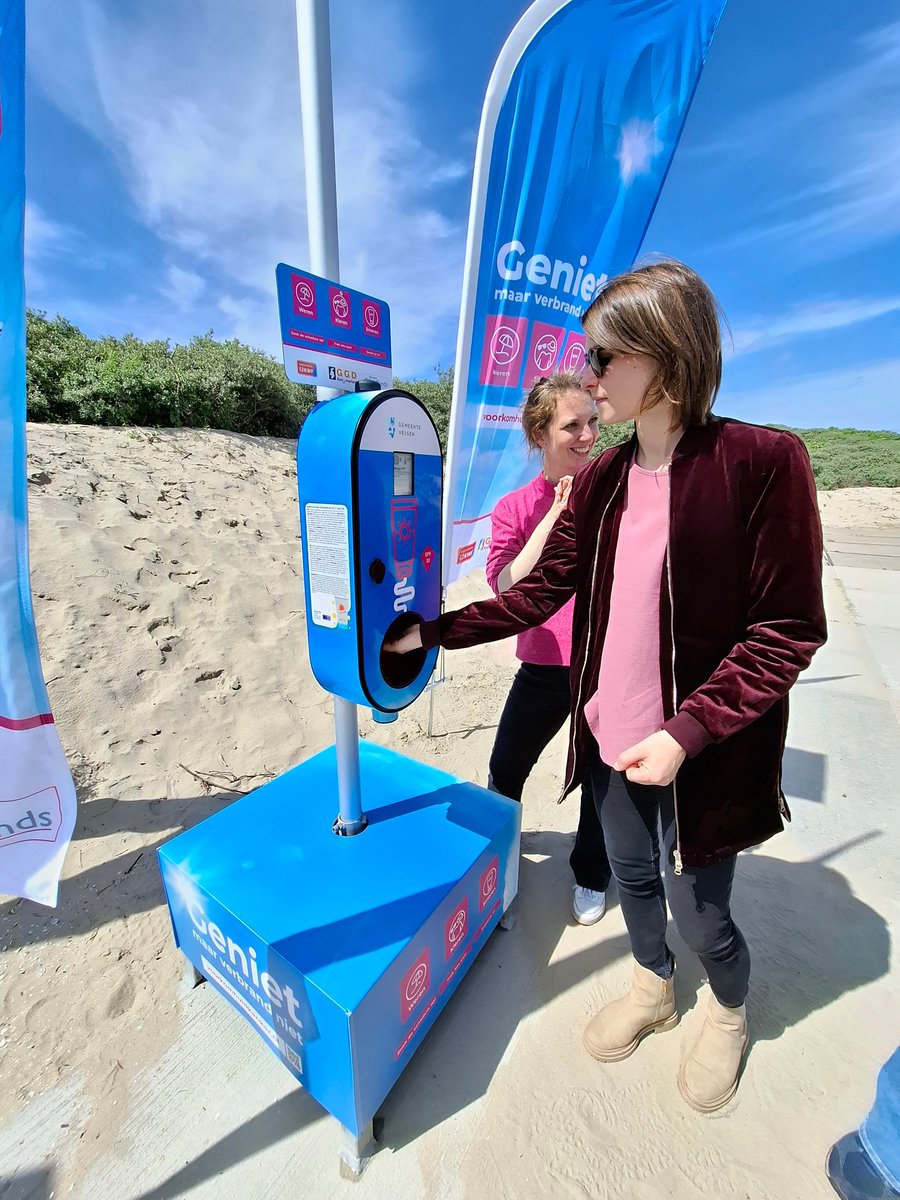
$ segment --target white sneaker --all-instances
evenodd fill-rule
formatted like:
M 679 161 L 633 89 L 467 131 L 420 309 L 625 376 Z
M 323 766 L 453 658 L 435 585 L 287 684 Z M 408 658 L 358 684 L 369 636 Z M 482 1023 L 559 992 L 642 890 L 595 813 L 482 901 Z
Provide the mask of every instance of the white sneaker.
M 606 910 L 606 901 L 605 892 L 597 891 L 577 885 L 574 888 L 572 912 L 575 921 L 582 925 L 591 925 L 599 921 L 603 916 Z

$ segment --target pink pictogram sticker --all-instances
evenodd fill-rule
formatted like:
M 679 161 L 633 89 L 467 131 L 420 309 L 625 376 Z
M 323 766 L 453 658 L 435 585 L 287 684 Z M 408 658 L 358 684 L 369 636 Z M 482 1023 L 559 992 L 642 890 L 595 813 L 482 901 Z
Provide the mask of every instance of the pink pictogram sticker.
M 291 273 L 291 284 L 294 313 L 310 319 L 317 319 L 316 293 L 313 281 L 295 273 Z
M 413 965 L 404 976 L 401 982 L 401 1020 L 405 1022 L 419 1002 L 429 989 L 430 985 L 430 948 L 426 947 Z
M 483 910 L 495 894 L 497 889 L 499 876 L 499 861 L 496 855 L 481 875 L 479 887 L 479 911 Z
M 583 334 L 576 332 L 570 332 L 559 365 L 559 371 L 581 374 L 585 368 L 585 339 Z
M 480 384 L 514 388 L 518 386 L 524 355 L 524 346 L 528 322 L 526 318 L 511 318 L 499 316 L 491 316 L 487 319 L 480 374 Z
M 391 501 L 391 522 L 394 557 L 395 576 L 397 580 L 407 579 L 412 572 L 416 551 L 415 544 L 418 502 L 415 496 L 406 498 L 396 498 Z
M 381 305 L 376 301 L 368 299 L 364 299 L 362 303 L 363 309 L 363 331 L 365 335 L 372 337 L 381 338 Z
M 350 296 L 341 288 L 329 287 L 331 318 L 331 324 L 342 328 L 350 329 L 352 325 Z
M 464 942 L 468 929 L 468 897 L 464 897 L 445 922 L 445 961 L 450 959 L 453 954 Z
M 532 328 L 528 352 L 524 386 L 529 387 L 539 378 L 550 375 L 556 370 L 565 337 L 565 329 L 542 322 L 535 322 Z

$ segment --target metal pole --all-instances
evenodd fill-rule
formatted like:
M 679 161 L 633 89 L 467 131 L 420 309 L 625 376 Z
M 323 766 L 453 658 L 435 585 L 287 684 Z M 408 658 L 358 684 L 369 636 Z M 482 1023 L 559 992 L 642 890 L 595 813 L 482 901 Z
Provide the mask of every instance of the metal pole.
M 312 272 L 333 280 L 339 280 L 339 248 L 337 214 L 329 15 L 329 0 L 296 0 L 301 109 L 310 265 Z
M 328 0 L 296 0 L 296 9 L 305 181 L 310 268 L 316 274 L 335 281 L 340 279 L 335 165 L 329 10 Z M 360 779 L 358 723 L 356 705 L 334 694 L 334 715 L 338 781 L 339 815 L 335 822 L 335 832 L 350 835 L 361 832 L 367 822 L 362 810 Z M 340 390 L 318 388 L 319 399 L 327 400 L 341 394 Z

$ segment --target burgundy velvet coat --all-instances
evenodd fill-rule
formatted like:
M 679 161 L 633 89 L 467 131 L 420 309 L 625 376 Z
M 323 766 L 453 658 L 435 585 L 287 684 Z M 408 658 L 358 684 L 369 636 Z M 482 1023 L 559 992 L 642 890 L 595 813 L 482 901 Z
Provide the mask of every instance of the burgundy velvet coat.
M 788 813 L 781 787 L 781 767 L 788 713 L 787 692 L 827 636 L 821 584 L 822 536 L 807 449 L 794 434 L 712 416 L 706 424 L 688 429 L 678 443 L 670 469 L 670 531 L 661 584 L 660 663 L 666 728 L 688 753 L 675 781 L 676 829 L 675 868 L 708 866 L 779 832 Z M 544 622 L 574 594 L 571 732 L 563 797 L 579 784 L 596 745 L 582 711 L 597 687 L 601 654 L 608 621 L 615 549 L 625 498 L 627 473 L 637 447 L 634 440 L 609 450 L 575 476 L 568 508 L 562 512 L 533 571 L 497 598 L 475 603 L 422 625 L 423 645 L 459 648 L 501 639 Z

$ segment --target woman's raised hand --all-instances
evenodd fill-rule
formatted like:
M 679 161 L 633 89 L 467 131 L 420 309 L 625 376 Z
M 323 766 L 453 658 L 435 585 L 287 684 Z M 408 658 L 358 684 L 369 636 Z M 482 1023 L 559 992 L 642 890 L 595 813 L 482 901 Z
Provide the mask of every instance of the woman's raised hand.
M 406 630 L 395 640 L 385 643 L 383 649 L 389 653 L 404 654 L 422 648 L 421 630 L 419 624 L 415 624 Z
M 572 476 L 562 476 L 556 485 L 554 492 L 554 497 L 551 508 L 555 515 L 558 515 L 560 511 L 566 507 L 571 489 L 573 478 Z

